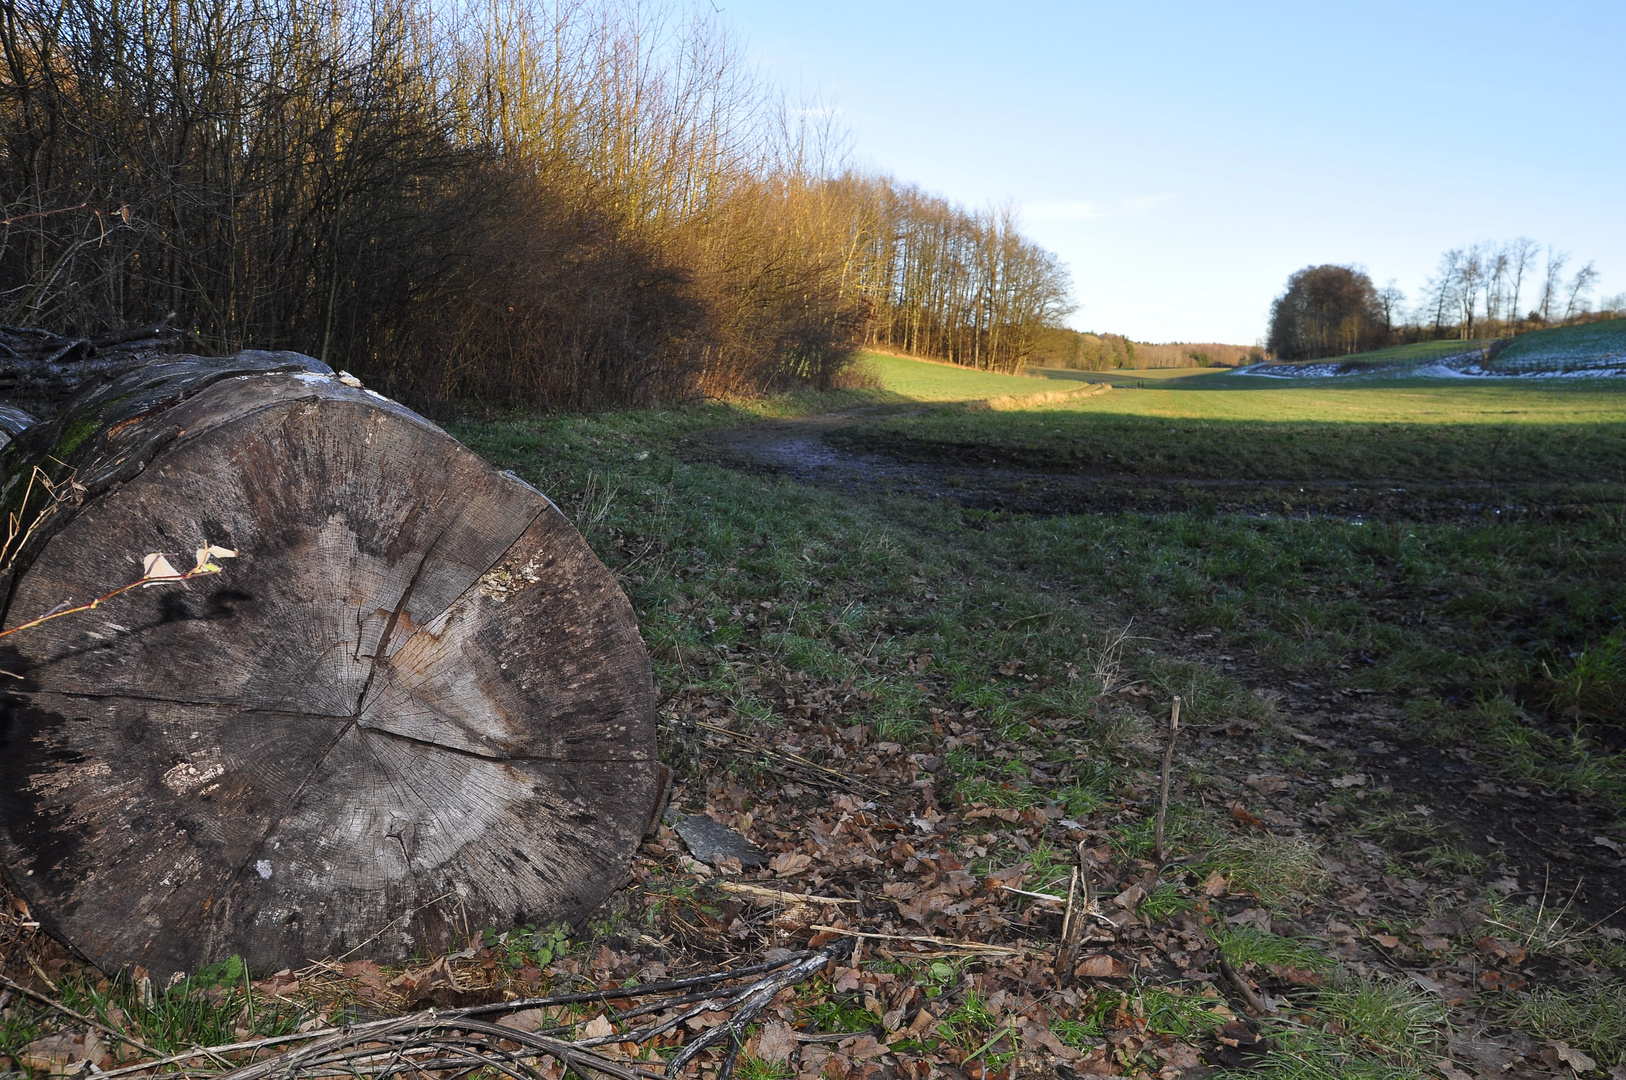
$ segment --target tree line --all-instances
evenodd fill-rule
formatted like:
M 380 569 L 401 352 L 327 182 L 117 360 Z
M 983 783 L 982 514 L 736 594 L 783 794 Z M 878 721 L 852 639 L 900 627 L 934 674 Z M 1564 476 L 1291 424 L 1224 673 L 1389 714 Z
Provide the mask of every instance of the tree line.
M 1035 366 L 1091 371 L 1106 371 L 1129 368 L 1232 367 L 1264 361 L 1264 350 L 1259 346 L 1244 346 L 1216 343 L 1138 343 L 1118 334 L 1081 332 L 1063 328 L 1046 328 L 1038 334 L 1029 363 Z
M 847 177 L 833 186 L 850 204 L 853 214 L 850 271 L 869 309 L 866 343 L 983 369 L 1015 371 L 1028 361 L 1042 333 L 1072 310 L 1070 278 L 1055 256 L 1021 236 L 1014 211 L 1010 207 L 974 212 L 885 177 Z
M 1036 327 L 1063 309 L 1067 282 L 1055 260 L 1022 238 L 1010 213 L 968 213 L 889 179 L 854 175 L 843 167 L 842 134 L 753 74 L 709 10 L 689 15 L 653 0 L 21 0 L 0 7 L 0 321 L 88 336 L 152 322 L 173 311 L 201 351 L 292 347 L 354 371 L 386 393 L 422 405 L 450 399 L 582 408 L 840 381 L 864 340 L 991 368 L 1019 364 Z
M 1329 264 L 1306 267 L 1290 276 L 1285 291 L 1272 303 L 1267 349 L 1279 359 L 1294 360 L 1332 357 L 1420 341 L 1444 339 L 1477 340 L 1511 336 L 1531 329 L 1626 315 L 1626 294 L 1605 298 L 1595 311 L 1590 297 L 1600 275 L 1591 261 L 1567 275 L 1570 255 L 1524 237 L 1503 243 L 1482 243 L 1447 251 L 1411 306 L 1393 279 L 1379 289 L 1362 267 Z

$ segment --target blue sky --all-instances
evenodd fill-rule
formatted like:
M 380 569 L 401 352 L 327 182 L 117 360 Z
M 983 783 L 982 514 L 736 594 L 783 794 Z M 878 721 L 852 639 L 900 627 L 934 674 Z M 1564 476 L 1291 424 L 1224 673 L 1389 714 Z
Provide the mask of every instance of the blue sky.
M 1571 269 L 1593 259 L 1602 276 L 1594 298 L 1626 290 L 1626 2 L 1176 3 L 917 2 L 913 0 L 715 0 L 723 22 L 740 37 L 750 57 L 791 92 L 833 104 L 853 134 L 854 161 L 975 207 L 1012 201 L 1021 209 L 1025 233 L 1063 258 L 1072 272 L 1079 309 L 1071 324 L 1148 340 L 1252 342 L 1263 336 L 1269 303 L 1294 269 L 1323 262 L 1364 264 L 1380 286 L 1393 277 L 1412 299 L 1446 248 L 1523 235 L 1572 253 Z

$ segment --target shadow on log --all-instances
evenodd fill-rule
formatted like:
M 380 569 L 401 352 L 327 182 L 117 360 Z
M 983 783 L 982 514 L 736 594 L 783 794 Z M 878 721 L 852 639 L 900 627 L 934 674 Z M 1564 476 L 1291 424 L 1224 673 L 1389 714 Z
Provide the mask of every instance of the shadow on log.
M 212 542 L 241 552 L 219 576 L 137 590 L 94 610 L 27 629 L 0 642 L 4 715 L 0 719 L 0 856 L 12 884 L 51 932 L 106 971 L 137 963 L 161 977 L 239 953 L 254 968 L 280 968 L 360 948 L 379 961 L 449 947 L 484 927 L 580 920 L 622 881 L 656 794 L 654 697 L 649 664 L 627 599 L 568 521 L 538 491 L 489 465 L 426 420 L 295 353 L 245 353 L 226 359 L 166 356 L 83 391 L 48 421 L 1 415 L 4 510 L 19 522 L 0 580 L 6 628 L 140 578 L 144 553 L 169 552 L 190 566 L 193 549 Z M 21 503 L 31 477 L 50 479 L 59 498 Z

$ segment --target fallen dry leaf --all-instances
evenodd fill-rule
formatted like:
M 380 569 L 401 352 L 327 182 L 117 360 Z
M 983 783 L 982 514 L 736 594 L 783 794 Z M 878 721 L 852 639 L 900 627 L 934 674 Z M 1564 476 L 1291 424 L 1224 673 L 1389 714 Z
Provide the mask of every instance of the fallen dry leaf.
M 1554 1041 L 1552 1046 L 1559 1060 L 1579 1073 L 1588 1072 L 1597 1069 L 1597 1062 L 1585 1053 L 1562 1042 Z
M 783 852 L 769 861 L 769 867 L 777 876 L 792 876 L 802 873 L 812 865 L 812 857 L 799 852 Z
M 1127 965 L 1109 954 L 1097 954 L 1083 959 L 1075 969 L 1075 976 L 1082 978 L 1118 978 L 1125 977 L 1130 973 Z
M 794 1031 L 789 1024 L 781 1020 L 770 1020 L 764 1026 L 758 1038 L 757 1055 L 762 1061 L 778 1064 L 786 1063 L 797 1047 L 797 1042 Z

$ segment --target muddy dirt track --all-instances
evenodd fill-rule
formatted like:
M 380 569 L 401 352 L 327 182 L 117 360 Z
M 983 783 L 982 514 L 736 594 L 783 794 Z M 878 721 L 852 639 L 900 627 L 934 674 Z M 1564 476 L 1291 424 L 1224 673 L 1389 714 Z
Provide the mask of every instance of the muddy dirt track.
M 1049 470 L 1005 459 L 998 449 L 969 444 L 923 444 L 876 438 L 860 428 L 879 419 L 926 411 L 919 407 L 873 406 L 805 418 L 770 421 L 732 429 L 692 444 L 692 457 L 746 470 L 771 472 L 856 493 L 947 498 L 968 509 L 1040 515 L 1185 512 L 1323 517 L 1357 521 L 1450 521 L 1531 516 L 1558 520 L 1577 512 L 1587 501 L 1568 484 L 1422 483 L 1332 479 L 1310 482 L 1301 480 L 1209 479 Z
M 1205 660 L 1258 692 L 1273 696 L 1303 742 L 1316 749 L 1327 774 L 1266 792 L 1246 780 L 1269 765 L 1252 732 L 1194 737 L 1210 744 L 1215 770 L 1231 774 L 1253 809 L 1266 804 L 1291 822 L 1347 844 L 1362 815 L 1327 810 L 1328 779 L 1338 774 L 1364 776 L 1367 790 L 1385 791 L 1460 835 L 1466 847 L 1485 860 L 1484 880 L 1497 882 L 1512 899 L 1535 897 L 1544 907 L 1614 924 L 1626 904 L 1626 859 L 1606 834 L 1617 831 L 1618 812 L 1602 802 L 1510 784 L 1479 763 L 1471 747 L 1445 748 L 1407 741 L 1400 733 L 1403 699 L 1351 693 L 1316 673 L 1286 672 L 1265 659 L 1172 635 L 1164 647 L 1178 655 Z M 1034 515 L 1201 512 L 1336 518 L 1357 521 L 1469 521 L 1504 515 L 1561 519 L 1574 512 L 1576 500 L 1553 486 L 1522 485 L 1515 491 L 1483 484 L 1364 487 L 1354 481 L 1233 482 L 1055 472 L 988 463 L 984 447 L 953 447 L 926 461 L 905 446 L 898 455 L 857 448 L 867 441 L 851 437 L 863 424 L 924 409 L 883 405 L 728 429 L 690 448 L 695 459 L 841 489 L 856 496 L 910 496 L 948 499 L 970 510 Z M 1412 900 L 1426 907 L 1426 894 Z

